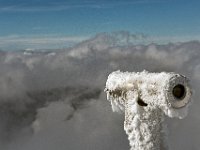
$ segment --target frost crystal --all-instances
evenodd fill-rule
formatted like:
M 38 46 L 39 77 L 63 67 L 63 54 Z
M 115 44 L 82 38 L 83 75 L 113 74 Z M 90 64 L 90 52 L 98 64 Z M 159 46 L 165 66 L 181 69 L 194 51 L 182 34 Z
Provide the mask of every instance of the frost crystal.
M 190 100 L 191 94 L 191 90 L 187 78 L 181 75 L 173 73 L 150 73 L 146 71 L 135 73 L 123 72 L 117 71 L 110 74 L 106 83 L 107 98 L 111 103 L 113 111 L 121 111 L 125 112 L 124 128 L 128 136 L 129 142 L 130 142 L 131 150 L 153 150 L 168 149 L 165 139 L 164 124 L 163 125 L 164 118 L 164 114 L 170 117 L 177 117 L 181 119 L 187 115 L 188 103 Z

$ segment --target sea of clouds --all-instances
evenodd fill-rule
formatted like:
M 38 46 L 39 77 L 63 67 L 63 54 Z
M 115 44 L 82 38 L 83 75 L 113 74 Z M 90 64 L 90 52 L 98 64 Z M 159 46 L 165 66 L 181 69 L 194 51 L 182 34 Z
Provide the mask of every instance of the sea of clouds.
M 135 40 L 140 40 L 146 37 L 135 35 L 131 35 L 125 32 L 116 34 L 103 33 L 67 49 L 58 51 L 16 51 L 10 52 L 0 51 L 0 149 L 9 150 L 94 150 L 124 150 L 129 149 L 128 139 L 123 128 L 124 115 L 112 112 L 110 104 L 106 99 L 106 94 L 104 93 L 105 83 L 109 74 L 113 71 L 119 70 L 124 71 L 140 71 L 147 70 L 151 72 L 156 72 L 165 71 L 183 74 L 190 78 L 192 87 L 194 88 L 193 102 L 189 110 L 188 116 L 184 120 L 174 119 L 167 119 L 168 129 L 168 135 L 170 146 L 175 150 L 198 150 L 200 140 L 200 108 L 199 110 L 200 103 L 199 99 L 200 95 L 200 42 L 196 41 L 192 41 L 179 43 L 159 44 L 154 43 L 143 45 L 135 45 L 131 42 Z

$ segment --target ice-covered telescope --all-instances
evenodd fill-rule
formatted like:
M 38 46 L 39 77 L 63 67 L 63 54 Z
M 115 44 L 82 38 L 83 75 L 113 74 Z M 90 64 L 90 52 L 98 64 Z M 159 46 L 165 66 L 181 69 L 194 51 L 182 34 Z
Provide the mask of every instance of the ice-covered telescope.
M 106 86 L 107 98 L 111 103 L 113 111 L 124 111 L 125 113 L 124 129 L 128 135 L 129 143 L 130 141 L 131 150 L 163 150 L 168 149 L 167 141 L 165 139 L 165 131 L 163 122 L 164 120 L 164 114 L 170 117 L 177 117 L 181 119 L 187 115 L 187 111 L 191 97 L 192 93 L 189 83 L 189 81 L 185 76 L 174 73 L 168 73 L 164 72 L 160 73 L 150 73 L 146 71 L 134 73 L 116 71 L 110 74 L 107 79 Z

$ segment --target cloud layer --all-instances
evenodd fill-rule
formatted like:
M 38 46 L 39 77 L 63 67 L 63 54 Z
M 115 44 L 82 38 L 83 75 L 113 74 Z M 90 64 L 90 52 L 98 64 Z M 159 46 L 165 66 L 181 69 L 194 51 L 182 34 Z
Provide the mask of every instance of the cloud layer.
M 116 35 L 110 34 L 100 34 L 69 49 L 56 52 L 38 52 L 31 51 L 9 52 L 0 52 L 0 119 L 0 136 L 1 148 L 8 150 L 56 150 L 54 149 L 65 150 L 83 149 L 92 150 L 129 149 L 128 141 L 123 128 L 123 115 L 113 113 L 110 104 L 106 100 L 105 93 L 103 92 L 106 80 L 109 73 L 119 69 L 123 71 L 141 71 L 145 69 L 152 72 L 167 71 L 171 71 L 183 74 L 189 77 L 192 85 L 195 90 L 194 100 L 187 118 L 183 120 L 169 119 L 167 122 L 169 129 L 169 142 L 172 148 L 179 150 L 198 149 L 200 134 L 199 100 L 198 102 L 200 83 L 200 60 L 200 43 L 196 41 L 160 45 L 156 44 L 140 45 L 132 45 L 126 40 L 134 37 L 127 34 Z
M 16 3 L 11 1 L 5 2 L 0 7 L 0 13 L 5 12 L 37 12 L 56 11 L 60 11 L 74 9 L 105 9 L 122 6 L 144 4 L 159 3 L 166 2 L 163 0 L 150 0 L 152 1 L 146 0 L 135 0 L 129 1 L 131 0 L 121 1 L 109 1 L 111 2 L 104 1 L 98 2 L 100 1 L 89 1 L 85 0 L 79 1 L 80 0 L 72 1 L 70 0 L 66 2 L 67 1 L 62 0 L 56 1 L 52 0 L 44 1 L 39 1 L 29 2 L 22 0 L 21 0 Z
M 83 36 L 77 37 L 64 36 L 62 37 L 53 35 L 39 36 L 27 36 L 11 35 L 9 36 L 4 36 L 0 37 L 0 49 L 5 50 L 10 50 L 8 51 L 16 50 L 20 50 L 29 48 L 34 49 L 61 49 L 65 47 L 69 47 L 74 45 L 88 38 Z M 34 30 L 40 30 L 40 27 L 36 28 L 32 29 Z

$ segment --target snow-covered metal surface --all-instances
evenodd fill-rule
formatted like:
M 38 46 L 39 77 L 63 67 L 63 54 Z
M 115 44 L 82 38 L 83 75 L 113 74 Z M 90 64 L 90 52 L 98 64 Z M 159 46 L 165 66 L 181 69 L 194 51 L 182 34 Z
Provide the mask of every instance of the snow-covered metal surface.
M 178 74 L 162 72 L 163 73 L 150 73 L 146 71 L 134 73 L 116 71 L 110 74 L 107 79 L 106 86 L 107 98 L 111 103 L 113 111 L 124 111 L 125 115 L 124 128 L 128 136 L 129 142 L 130 142 L 131 150 L 153 150 L 168 149 L 167 141 L 165 139 L 165 133 L 163 121 L 164 121 L 164 114 L 170 117 L 177 117 L 181 119 L 186 116 L 190 100 L 192 94 L 188 79 L 184 76 Z

